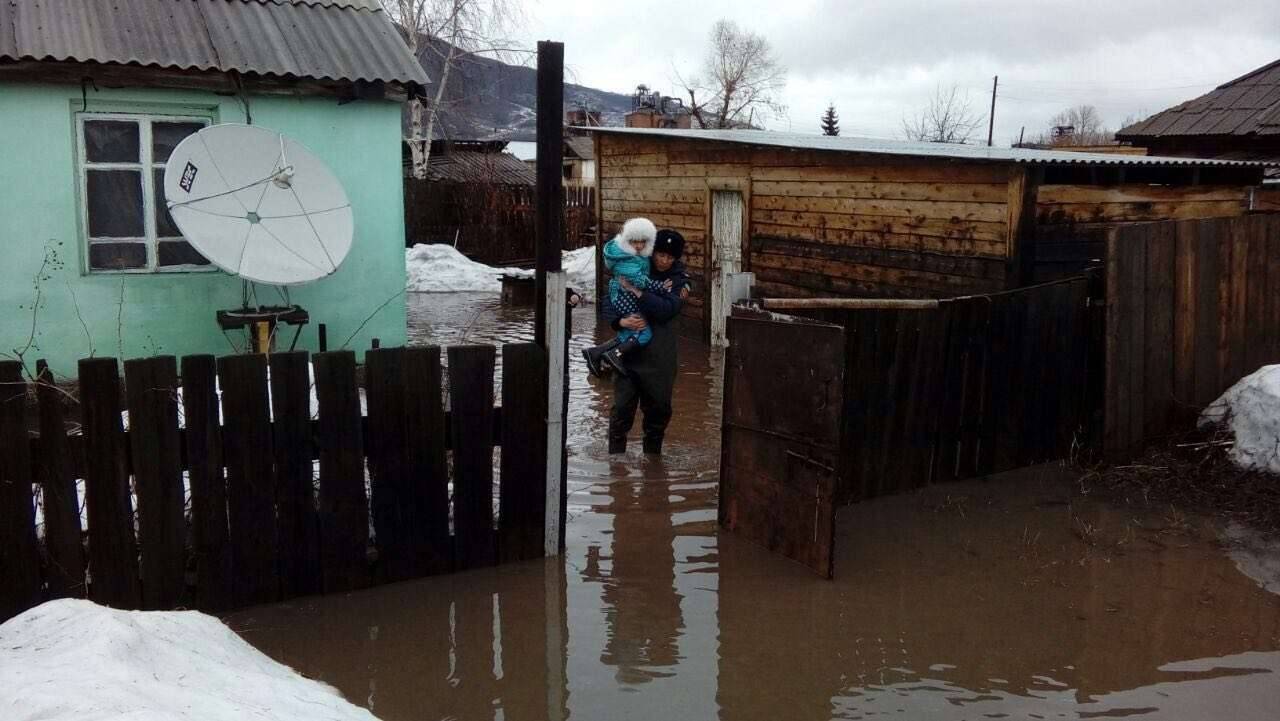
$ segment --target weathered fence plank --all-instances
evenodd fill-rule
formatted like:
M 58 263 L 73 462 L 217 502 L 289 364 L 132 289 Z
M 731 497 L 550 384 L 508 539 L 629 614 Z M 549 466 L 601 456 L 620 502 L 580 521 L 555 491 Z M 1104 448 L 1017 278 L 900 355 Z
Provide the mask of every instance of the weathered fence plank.
M 547 435 L 536 431 L 545 424 L 547 412 L 547 352 L 541 347 L 532 343 L 503 345 L 502 419 L 499 509 L 500 549 L 502 560 L 522 560 L 543 556 L 546 478 L 537 472 L 547 466 Z
M 117 360 L 113 358 L 92 358 L 79 361 L 80 394 L 86 453 L 86 500 L 90 538 L 89 549 L 90 599 L 100 604 L 123 609 L 137 609 L 141 605 L 138 559 L 128 478 L 125 465 L 125 443 L 120 412 L 121 394 Z
M 35 480 L 27 435 L 25 410 L 27 390 L 22 364 L 17 361 L 0 361 L 0 623 L 40 601 L 41 589 L 40 560 L 34 525 L 33 486 Z
M 286 598 L 319 593 L 322 588 L 319 548 L 319 524 L 315 503 L 314 444 L 312 439 L 310 364 L 309 354 L 303 351 L 272 354 L 269 360 L 273 425 L 272 448 L 275 462 L 277 522 L 281 595 Z
M 227 512 L 227 489 L 223 468 L 219 405 L 216 383 L 216 361 L 212 355 L 184 356 L 181 365 L 187 465 L 191 496 L 192 545 L 196 571 L 196 608 L 213 613 L 233 607 L 231 553 Z
M 177 363 L 172 355 L 127 360 L 124 365 L 130 426 L 129 433 L 134 480 L 138 503 L 138 538 L 141 555 L 142 600 L 144 609 L 153 610 L 174 608 L 182 602 L 186 588 L 184 575 L 186 545 L 181 450 L 178 428 Z
M 248 605 L 273 601 L 279 599 L 278 550 L 277 525 L 274 511 L 275 493 L 270 413 L 267 389 L 267 359 L 264 355 L 253 354 L 221 357 L 217 360 L 224 416 L 230 420 L 223 427 L 223 451 L 227 481 L 229 534 L 237 605 Z
M 443 379 L 440 347 L 408 348 L 405 353 L 405 381 L 403 389 L 406 410 L 405 437 L 410 441 L 406 472 L 411 486 L 410 502 L 412 507 L 410 539 L 419 572 L 425 574 L 446 572 L 453 566 L 453 552 L 449 526 L 449 483 L 446 447 L 447 435 L 443 398 Z
M 389 580 L 400 580 L 416 575 L 417 553 L 412 534 L 413 525 L 418 522 L 412 501 L 411 480 L 408 475 L 409 459 L 404 388 L 406 378 L 405 351 L 401 348 L 387 348 L 368 351 L 365 356 L 365 381 L 368 410 L 368 441 L 366 446 L 371 488 L 370 502 L 374 527 L 380 577 Z
M 71 597 L 84 597 L 86 591 L 85 560 L 79 502 L 66 433 L 64 403 L 65 394 L 56 386 L 53 376 L 45 361 L 39 361 L 36 391 L 39 411 L 40 457 L 36 465 L 40 474 L 43 493 L 45 549 L 48 557 L 45 578 L 48 596 L 52 598 Z
M 493 346 L 455 346 L 448 349 L 454 483 L 454 522 L 458 562 L 465 568 L 493 565 L 496 561 L 496 542 L 493 526 L 493 433 L 494 371 L 495 352 Z
M 313 359 L 317 396 L 319 405 L 318 436 L 320 463 L 320 509 L 321 555 L 324 572 L 324 591 L 329 592 L 363 588 L 369 584 L 368 549 L 368 504 L 366 492 L 364 453 L 361 435 L 361 415 L 354 354 L 350 350 L 316 354 Z

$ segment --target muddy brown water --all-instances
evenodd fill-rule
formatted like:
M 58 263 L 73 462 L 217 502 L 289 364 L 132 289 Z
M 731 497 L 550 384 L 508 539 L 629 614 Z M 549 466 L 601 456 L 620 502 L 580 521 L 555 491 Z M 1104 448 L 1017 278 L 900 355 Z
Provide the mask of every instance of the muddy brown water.
M 825 581 L 734 536 L 718 535 L 715 522 L 719 403 L 718 358 L 696 344 L 682 344 L 676 413 L 662 460 L 646 459 L 635 450 L 619 460 L 604 453 L 609 389 L 586 380 L 576 349 L 605 334 L 588 311 L 575 314 L 569 448 L 570 516 L 565 557 L 407 582 L 345 595 L 301 599 L 233 614 L 227 621 L 253 645 L 387 719 L 696 719 L 1029 718 L 1280 719 L 1280 599 L 1237 570 L 1208 521 L 1169 512 L 1141 513 L 1081 497 L 1062 468 L 1043 467 L 852 506 L 838 515 L 835 581 Z M 531 312 L 501 308 L 492 295 L 411 295 L 412 341 L 501 343 L 528 339 Z

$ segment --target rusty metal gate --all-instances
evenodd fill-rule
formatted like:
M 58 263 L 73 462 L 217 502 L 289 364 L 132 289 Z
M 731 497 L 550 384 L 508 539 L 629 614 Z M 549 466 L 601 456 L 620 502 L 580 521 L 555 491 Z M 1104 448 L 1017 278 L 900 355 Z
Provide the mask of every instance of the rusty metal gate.
M 723 527 L 798 562 L 829 578 L 833 573 L 834 505 L 840 452 L 844 381 L 845 333 L 839 326 L 803 318 L 751 313 L 737 308 L 728 320 L 729 347 L 726 352 L 719 521 Z

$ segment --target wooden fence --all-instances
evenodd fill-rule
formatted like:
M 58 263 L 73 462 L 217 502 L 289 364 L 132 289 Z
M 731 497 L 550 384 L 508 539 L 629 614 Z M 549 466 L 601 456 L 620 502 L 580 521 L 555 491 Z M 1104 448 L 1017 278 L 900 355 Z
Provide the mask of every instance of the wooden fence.
M 785 311 L 838 324 L 845 328 L 845 385 L 838 502 L 842 503 L 900 492 L 935 482 L 983 475 L 1068 456 L 1073 442 L 1089 432 L 1101 385 L 1097 335 L 1091 323 L 1090 280 L 1084 277 L 1004 293 L 939 301 L 936 308 Z
M 458 183 L 409 179 L 404 180 L 405 194 L 406 246 L 420 243 L 448 243 L 475 261 L 497 266 L 531 264 L 534 257 L 534 190 L 532 186 L 506 185 L 491 183 Z M 596 191 L 595 187 L 566 187 L 564 203 L 564 249 L 570 250 L 594 244 L 595 207 Z
M 96 358 L 80 361 L 77 398 L 54 384 L 43 365 L 38 383 L 26 383 L 19 362 L 0 362 L 0 579 L 0 622 L 48 597 L 81 596 L 118 608 L 166 609 L 183 606 L 215 611 L 312 594 L 352 590 L 373 584 L 542 556 L 545 506 L 547 382 L 547 352 L 534 344 L 504 345 L 501 407 L 495 407 L 493 346 L 448 347 L 447 397 L 439 347 L 369 350 L 363 375 L 367 415 L 362 413 L 355 355 L 349 351 L 263 355 L 158 357 L 125 361 L 123 393 L 116 359 Z M 33 487 L 42 494 L 43 535 L 34 526 Z M 88 527 L 82 529 L 76 482 L 83 478 Z M 494 515 L 494 446 L 502 447 Z M 27 417 L 34 397 L 38 423 Z M 68 415 L 80 423 L 68 433 Z M 313 417 L 312 390 L 319 410 Z
M 1280 362 L 1280 215 L 1252 215 L 1237 218 L 1162 222 L 1113 228 L 1106 239 L 1106 396 L 1104 445 L 1108 451 L 1121 452 L 1138 447 L 1142 442 L 1190 426 L 1199 411 L 1239 379 L 1266 364 Z

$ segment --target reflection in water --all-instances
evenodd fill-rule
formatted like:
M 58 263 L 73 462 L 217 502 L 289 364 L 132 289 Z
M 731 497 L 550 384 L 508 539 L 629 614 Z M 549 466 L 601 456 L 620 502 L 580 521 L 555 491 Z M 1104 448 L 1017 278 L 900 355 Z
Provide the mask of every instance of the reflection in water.
M 234 614 L 228 621 L 253 644 L 305 674 L 324 680 L 383 719 L 674 719 L 1041 718 L 1280 719 L 1280 599 L 1237 571 L 1206 523 L 1174 514 L 1135 514 L 1073 495 L 1060 470 L 1046 467 L 989 481 L 952 484 L 850 507 L 839 514 L 835 581 L 826 581 L 732 536 L 716 537 L 715 518 L 719 404 L 718 361 L 694 344 L 682 344 L 675 417 L 663 459 L 605 455 L 608 388 L 586 380 L 576 349 L 608 334 L 587 311 L 575 313 L 569 452 L 570 519 L 567 556 L 409 582 L 341 596 L 302 599 Z M 500 308 L 492 296 L 412 295 L 410 302 L 414 342 L 514 342 L 528 339 L 532 312 Z

